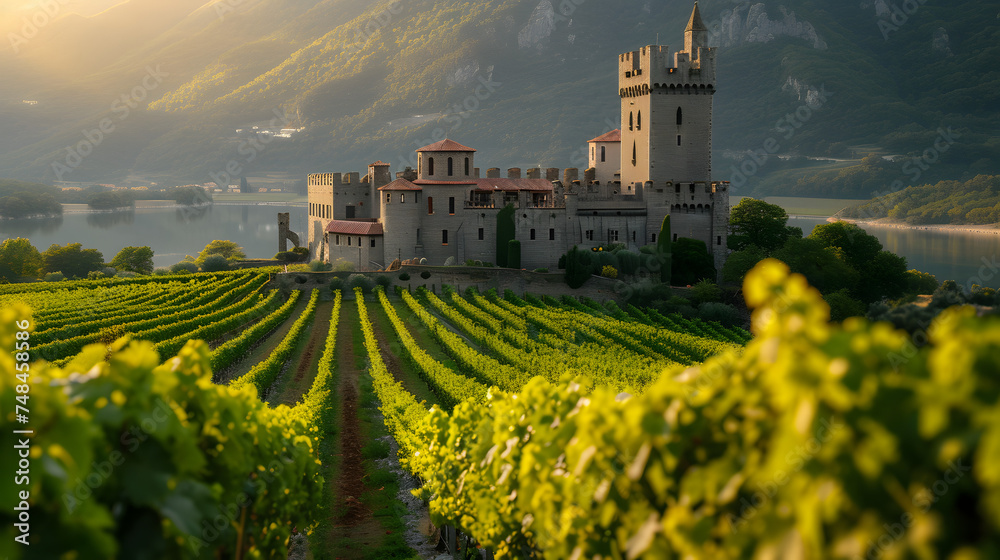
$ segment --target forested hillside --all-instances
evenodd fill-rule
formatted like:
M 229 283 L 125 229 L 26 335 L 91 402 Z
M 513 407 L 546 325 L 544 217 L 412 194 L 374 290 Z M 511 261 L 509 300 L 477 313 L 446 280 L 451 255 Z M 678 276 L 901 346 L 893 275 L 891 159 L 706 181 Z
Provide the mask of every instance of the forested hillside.
M 0 67 L 19 79 L 0 85 L 0 122 L 18 124 L 26 134 L 0 142 L 0 175 L 47 181 L 56 179 L 54 166 L 106 116 L 117 127 L 64 180 L 119 179 L 130 173 L 204 181 L 234 160 L 247 173 L 358 170 L 377 158 L 401 168 L 416 147 L 446 134 L 481 150 L 481 166 L 582 166 L 584 141 L 618 125 L 616 55 L 655 42 L 678 48 L 692 6 L 688 0 L 602 2 L 492 0 L 484 2 L 418 0 L 364 4 L 347 0 L 284 0 L 175 4 L 141 25 L 142 33 L 116 31 L 149 10 L 149 0 L 132 0 L 95 17 L 58 19 L 15 54 L 0 54 Z M 933 146 L 942 129 L 953 129 L 956 143 L 937 157 L 921 179 L 971 178 L 977 173 L 999 173 L 1000 145 L 990 132 L 997 129 L 1000 85 L 994 62 L 1000 53 L 996 7 L 968 1 L 921 4 L 912 14 L 897 13 L 883 0 L 831 5 L 804 0 L 754 4 L 711 0 L 701 2 L 702 14 L 721 53 L 714 123 L 717 179 L 734 179 L 746 193 L 755 188 L 781 193 L 806 178 L 795 194 L 810 194 L 809 177 L 830 167 L 798 162 L 758 161 L 741 181 L 740 160 L 774 137 L 784 155 L 857 159 L 869 153 L 917 157 Z M 125 118 L 108 108 L 121 92 L 131 92 L 151 67 L 167 74 Z M 300 133 L 264 144 L 236 133 L 253 125 L 304 128 Z M 88 63 L 49 65 L 48 61 L 71 49 Z M 867 189 L 835 184 L 825 195 L 858 197 Z M 21 99 L 38 99 L 39 106 L 22 106 Z

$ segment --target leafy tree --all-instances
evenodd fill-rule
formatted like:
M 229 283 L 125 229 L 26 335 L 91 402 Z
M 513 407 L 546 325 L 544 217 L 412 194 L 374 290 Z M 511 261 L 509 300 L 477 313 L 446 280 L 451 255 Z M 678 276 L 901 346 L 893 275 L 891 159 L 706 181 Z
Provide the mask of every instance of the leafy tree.
M 713 258 L 706 245 L 703 241 L 683 237 L 672 243 L 672 258 L 673 264 L 671 281 L 673 285 L 678 286 L 692 285 L 703 279 L 715 280 L 716 276 L 716 271 Z
M 202 262 L 201 267 L 202 271 L 209 272 L 215 272 L 224 271 L 229 269 L 229 264 L 226 258 L 220 254 L 210 254 Z
M 88 206 L 93 209 L 104 210 L 110 210 L 124 208 L 134 207 L 135 204 L 133 199 L 125 193 L 113 192 L 101 192 L 92 196 L 88 201 Z
M 742 284 L 745 275 L 758 263 L 768 256 L 767 252 L 755 245 L 749 245 L 743 249 L 732 253 L 728 256 L 723 266 L 722 277 L 723 281 L 729 283 L 737 283 Z
M 23 192 L 16 193 L 0 198 L 0 217 L 11 218 L 21 218 L 35 216 L 61 216 L 63 212 L 62 206 L 51 194 L 45 193 Z
M 772 254 L 773 257 L 786 263 L 792 271 L 802 274 L 808 279 L 811 285 L 819 289 L 821 293 L 830 293 L 845 289 L 854 290 L 859 280 L 859 275 L 854 269 L 838 256 L 838 251 L 834 248 L 825 246 L 820 242 L 811 238 L 789 238 L 782 248 Z
M 42 274 L 43 261 L 41 253 L 32 245 L 28 239 L 20 238 L 6 239 L 0 246 L 0 277 L 12 282 L 19 278 L 37 278 Z
M 880 251 L 869 265 L 862 270 L 860 283 L 857 292 L 860 299 L 868 304 L 884 298 L 893 299 L 900 297 L 905 293 L 908 284 L 907 267 L 907 262 L 905 258 L 888 251 Z
M 836 247 L 841 249 L 848 264 L 860 271 L 871 263 L 876 256 L 883 248 L 878 238 L 868 233 L 860 227 L 852 223 L 841 221 L 817 225 L 808 238 L 819 241 L 826 247 Z
M 200 266 L 209 255 L 219 255 L 229 261 L 245 259 L 246 257 L 242 247 L 240 247 L 234 242 L 226 240 L 214 240 L 208 244 L 200 253 L 196 261 Z
M 111 262 L 110 266 L 121 271 L 129 271 L 141 274 L 151 274 L 154 268 L 153 259 L 154 252 L 150 247 L 146 246 L 136 247 L 130 246 L 122 249 L 114 258 Z
M 497 264 L 500 267 L 508 267 L 508 258 L 509 242 L 515 238 L 515 224 L 514 217 L 515 211 L 512 204 L 509 204 L 497 213 L 497 235 L 496 242 Z
M 671 227 L 670 215 L 666 215 L 661 225 L 661 229 L 657 241 L 657 256 L 660 261 L 660 268 L 661 282 L 666 283 L 670 283 L 672 279 L 673 253 L 673 245 Z
M 751 198 L 743 198 L 740 203 L 731 209 L 730 218 L 731 233 L 727 240 L 728 249 L 739 251 L 745 249 L 751 245 L 755 245 L 769 252 L 780 248 L 788 237 L 795 232 L 787 226 L 788 216 L 785 210 L 779 206 Z
M 95 249 L 83 249 L 81 243 L 72 243 L 65 246 L 54 244 L 42 254 L 44 272 L 51 272 L 59 271 L 69 277 L 85 278 L 90 271 L 99 270 L 105 267 L 103 254 Z
M 847 289 L 843 289 L 823 296 L 830 308 L 830 317 L 832 321 L 841 322 L 849 317 L 860 316 L 864 316 L 866 312 L 866 306 L 860 301 L 852 297 Z
M 193 273 L 198 271 L 198 265 L 193 262 L 189 261 L 183 261 L 176 263 L 169 268 L 170 272 L 176 274 Z
M 934 275 L 916 270 L 909 270 L 906 274 L 907 285 L 906 292 L 915 295 L 932 294 L 938 288 L 939 284 Z
M 720 302 L 722 298 L 722 291 L 714 281 L 706 278 L 693 285 L 692 288 L 695 300 L 700 303 L 715 302 Z

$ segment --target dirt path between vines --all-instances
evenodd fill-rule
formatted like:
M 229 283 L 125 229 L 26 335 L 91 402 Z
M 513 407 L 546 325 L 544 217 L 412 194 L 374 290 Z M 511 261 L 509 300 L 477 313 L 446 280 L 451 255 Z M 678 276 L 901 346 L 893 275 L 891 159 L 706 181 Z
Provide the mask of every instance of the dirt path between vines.
M 365 372 L 364 365 L 360 364 L 355 352 L 356 344 L 360 345 L 356 307 L 350 302 L 345 302 L 342 308 L 337 331 L 338 393 L 339 399 L 339 424 L 335 450 L 337 475 L 331 482 L 334 499 L 331 510 L 333 517 L 329 541 L 334 547 L 333 558 L 358 559 L 365 557 L 365 547 L 377 544 L 382 531 L 380 523 L 373 516 L 371 511 L 359 499 L 366 490 L 363 449 L 364 445 L 359 416 L 360 378 Z
M 307 329 L 309 337 L 307 343 L 299 352 L 297 359 L 293 356 L 289 369 L 283 375 L 291 378 L 279 380 L 279 396 L 273 400 L 273 405 L 284 404 L 294 407 L 310 389 L 318 372 L 318 362 L 324 349 L 324 345 L 330 329 L 330 316 L 333 306 L 333 302 L 320 302 L 317 306 L 313 320 Z

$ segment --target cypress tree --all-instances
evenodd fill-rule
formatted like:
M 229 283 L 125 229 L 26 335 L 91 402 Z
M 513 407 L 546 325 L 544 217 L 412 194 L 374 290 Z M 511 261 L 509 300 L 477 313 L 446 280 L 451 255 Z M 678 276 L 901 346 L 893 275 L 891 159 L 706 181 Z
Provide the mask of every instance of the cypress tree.
M 661 228 L 657 242 L 657 251 L 661 266 L 660 270 L 661 274 L 661 282 L 670 284 L 672 272 L 672 237 L 671 230 L 670 215 L 666 215 L 662 223 Z
M 502 267 L 509 267 L 508 258 L 509 242 L 515 239 L 515 228 L 514 215 L 515 211 L 513 205 L 509 204 L 497 213 L 497 219 L 496 252 L 497 266 Z
M 508 243 L 508 247 L 507 262 L 508 268 L 513 268 L 517 269 L 521 268 L 521 244 L 519 240 L 510 240 Z

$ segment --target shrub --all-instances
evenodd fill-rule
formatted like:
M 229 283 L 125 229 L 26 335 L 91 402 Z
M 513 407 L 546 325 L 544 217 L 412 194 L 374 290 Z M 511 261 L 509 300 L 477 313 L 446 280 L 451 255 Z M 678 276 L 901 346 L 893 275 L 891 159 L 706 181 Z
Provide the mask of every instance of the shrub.
M 332 270 L 336 272 L 351 272 L 355 271 L 355 265 L 354 263 L 341 258 L 339 258 L 332 263 Z
M 166 275 L 170 273 L 170 269 L 165 267 L 155 268 L 152 274 L 156 276 L 161 276 Z
M 65 277 L 62 272 L 57 271 L 55 272 L 50 272 L 44 276 L 44 281 L 49 282 L 54 282 L 61 281 L 65 279 Z
M 430 278 L 431 274 L 430 272 L 425 270 L 420 273 L 421 278 L 425 280 L 429 278 Z
M 283 262 L 296 262 L 300 259 L 298 255 L 290 251 L 286 251 L 284 252 L 279 252 L 274 255 L 274 259 Z
M 706 321 L 715 321 L 727 326 L 737 326 L 741 321 L 740 314 L 734 306 L 728 304 L 713 302 L 706 302 L 699 305 L 698 310 L 698 314 L 700 318 Z
M 393 284 L 391 280 L 388 276 L 382 275 L 378 275 L 375 280 L 375 284 L 381 287 L 386 290 Z
M 349 289 L 361 288 L 362 292 L 366 294 L 371 292 L 372 288 L 374 287 L 374 283 L 370 278 L 363 274 L 351 274 L 347 280 L 347 285 Z
M 824 299 L 830 307 L 830 317 L 832 321 L 843 322 L 847 317 L 860 316 L 864 316 L 867 311 L 866 306 L 860 301 L 850 296 L 848 289 L 841 289 L 839 291 L 823 296 Z
M 938 288 L 939 284 L 934 275 L 916 270 L 910 270 L 906 272 L 907 293 L 916 295 L 931 294 Z
M 332 264 L 322 261 L 317 259 L 310 262 L 308 266 L 312 272 L 324 272 L 329 271 L 333 268 Z
M 296 247 L 289 251 L 295 254 L 300 256 L 300 260 L 306 260 L 310 253 L 308 248 L 304 247 Z
M 343 289 L 343 281 L 340 277 L 335 277 L 330 280 L 329 287 L 332 292 Z
M 104 273 L 101 271 L 90 271 L 87 275 L 87 279 L 89 280 L 93 280 L 102 279 L 106 277 Z
M 695 300 L 700 303 L 715 302 L 721 301 L 722 297 L 722 290 L 712 281 L 708 279 L 703 279 L 696 283 L 692 288 Z
M 225 256 L 218 254 L 213 254 L 207 256 L 203 261 L 201 269 L 206 272 L 215 272 L 224 271 L 229 269 L 229 263 Z
M 618 273 L 617 269 L 613 266 L 609 265 L 604 265 L 601 271 L 601 276 L 608 278 L 615 279 L 618 277 Z
M 138 276 L 139 274 L 135 272 L 131 271 L 118 271 L 114 276 L 118 278 L 129 278 Z
M 170 272 L 177 274 L 193 273 L 198 271 L 198 266 L 193 262 L 187 261 L 183 261 L 170 266 Z
M 410 276 L 408 272 L 403 272 L 398 275 L 399 280 L 404 282 L 410 280 Z
M 539 273 L 547 273 L 549 272 L 548 268 L 538 268 L 534 270 L 534 272 Z

